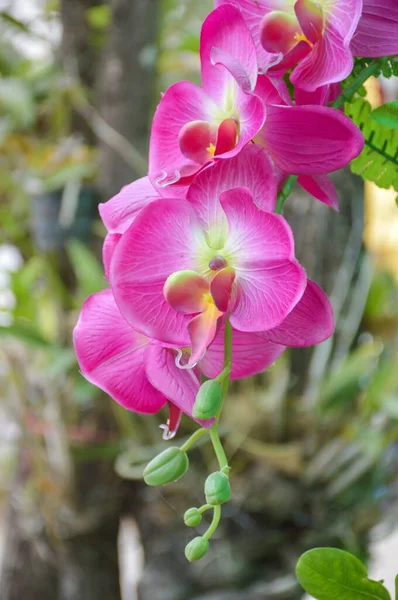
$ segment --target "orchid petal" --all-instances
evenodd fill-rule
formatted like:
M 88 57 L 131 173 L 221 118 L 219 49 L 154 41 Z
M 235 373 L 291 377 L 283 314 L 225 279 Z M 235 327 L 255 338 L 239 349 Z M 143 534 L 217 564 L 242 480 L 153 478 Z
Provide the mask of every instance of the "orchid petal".
M 319 174 L 311 176 L 300 175 L 298 178 L 298 183 L 310 194 L 315 198 L 337 211 L 339 210 L 339 205 L 337 191 L 331 179 L 326 175 Z
M 229 232 L 225 252 L 234 256 L 233 266 L 236 272 L 236 304 L 231 315 L 231 322 L 234 327 L 242 331 L 255 331 L 271 329 L 283 321 L 300 299 L 306 286 L 306 277 L 304 269 L 295 261 L 293 235 L 286 221 L 278 215 L 261 211 L 255 206 L 247 189 L 241 188 L 224 192 L 221 197 L 221 203 L 227 217 Z
M 219 161 L 198 174 L 188 190 L 187 198 L 193 205 L 203 228 L 207 232 L 212 231 L 215 239 L 214 247 L 221 247 L 227 233 L 227 224 L 225 214 L 221 206 L 219 198 L 222 192 L 237 187 L 245 187 L 249 189 L 255 203 L 260 209 L 273 212 L 276 205 L 277 183 L 275 169 L 266 151 L 254 144 L 248 144 L 236 157 L 223 161 Z
M 175 311 L 168 303 L 164 296 L 163 289 L 167 278 L 174 272 L 190 269 L 194 263 L 195 249 L 199 239 L 204 243 L 202 233 L 193 208 L 189 203 L 183 200 L 163 199 L 151 203 L 142 210 L 134 222 L 122 237 L 118 244 L 112 261 L 110 280 L 117 304 L 127 321 L 138 330 L 152 338 L 181 347 L 189 345 L 187 326 L 190 316 Z
M 75 350 L 82 372 L 86 379 L 113 397 L 116 401 L 127 409 L 142 413 L 156 413 L 166 404 L 166 398 L 150 384 L 145 373 L 144 358 L 148 340 L 132 329 L 127 323 L 119 311 L 110 290 L 104 290 L 89 297 L 83 305 L 79 319 L 73 334 Z
M 265 126 L 255 140 L 268 150 L 276 166 L 288 173 L 301 175 L 327 173 L 343 167 L 361 153 L 365 141 L 361 132 L 350 119 L 335 109 L 321 106 L 297 106 L 293 107 L 279 106 L 269 106 L 267 112 L 267 120 Z
M 124 233 L 129 226 L 134 220 L 140 210 L 145 206 L 154 200 L 159 199 L 159 195 L 151 183 L 148 177 L 143 177 L 123 187 L 120 192 L 108 201 L 99 205 L 99 212 L 106 229 L 111 233 Z
M 149 380 L 156 389 L 157 389 L 177 407 L 190 417 L 192 418 L 192 410 L 200 384 L 199 378 L 195 369 L 180 369 L 176 366 L 174 351 L 155 344 L 149 344 L 146 353 L 146 372 Z M 214 420 L 199 422 L 206 427 L 210 427 Z
M 257 333 L 262 337 L 272 342 L 289 346 L 297 347 L 310 346 L 322 342 L 330 337 L 333 333 L 335 324 L 332 307 L 328 298 L 321 288 L 317 284 L 312 281 L 308 280 L 307 286 L 303 295 L 299 302 L 282 323 L 275 328 L 262 333 Z
M 117 245 L 119 241 L 123 234 L 117 233 L 108 233 L 104 241 L 102 251 L 102 258 L 104 269 L 106 279 L 109 279 L 110 273 L 110 267 L 112 258 Z
M 249 30 L 240 12 L 236 7 L 225 5 L 213 10 L 204 22 L 201 33 L 200 48 L 203 88 L 216 103 L 222 105 L 224 96 L 229 80 L 227 73 L 231 74 L 244 91 L 254 90 L 258 70 L 255 46 Z
M 363 0 L 363 10 L 355 33 L 351 43 L 351 49 L 354 56 L 369 57 L 378 57 L 398 54 L 398 4 L 396 0 Z

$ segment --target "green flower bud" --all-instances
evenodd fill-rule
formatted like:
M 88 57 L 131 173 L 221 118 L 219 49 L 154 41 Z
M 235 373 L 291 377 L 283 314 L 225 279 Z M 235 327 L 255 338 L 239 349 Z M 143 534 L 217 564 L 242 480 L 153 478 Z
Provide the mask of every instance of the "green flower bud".
M 229 480 L 225 474 L 221 472 L 214 472 L 207 477 L 205 484 L 205 494 L 207 503 L 214 506 L 219 505 L 229 500 L 231 496 L 231 490 Z
M 184 520 L 185 524 L 189 527 L 194 527 L 200 524 L 200 523 L 202 519 L 202 515 L 199 510 L 199 509 L 194 507 L 187 510 L 184 515 Z
M 155 486 L 164 485 L 178 480 L 187 472 L 189 465 L 188 455 L 178 447 L 170 447 L 151 460 L 144 470 L 143 474 L 144 480 L 149 486 Z
M 194 418 L 205 420 L 216 416 L 221 408 L 222 400 L 221 386 L 217 380 L 210 380 L 203 383 L 199 389 L 194 404 L 192 413 Z
M 188 544 L 185 549 L 185 555 L 189 562 L 197 561 L 204 557 L 207 553 L 209 549 L 209 542 L 205 538 L 201 537 L 197 537 L 192 540 Z

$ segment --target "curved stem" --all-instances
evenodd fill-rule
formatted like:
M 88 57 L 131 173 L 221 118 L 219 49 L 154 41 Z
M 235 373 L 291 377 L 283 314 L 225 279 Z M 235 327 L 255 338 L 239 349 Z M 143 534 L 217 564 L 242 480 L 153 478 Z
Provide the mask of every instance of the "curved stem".
M 186 442 L 182 445 L 180 449 L 185 452 L 199 439 L 204 435 L 208 433 L 209 433 L 209 429 L 202 428 L 195 431 Z
M 212 443 L 219 465 L 220 470 L 224 469 L 224 468 L 228 467 L 228 461 L 218 433 L 218 420 L 210 430 L 210 435 Z
M 374 59 L 360 72 L 358 76 L 341 94 L 332 104 L 331 106 L 338 109 L 343 106 L 344 102 L 351 99 L 354 94 L 355 94 L 365 81 L 378 72 L 380 68 L 380 59 Z
M 202 514 L 206 511 L 213 508 L 213 506 L 214 505 L 206 504 L 204 505 L 198 509 L 201 514 Z
M 284 184 L 281 191 L 278 196 L 276 210 L 275 208 L 275 213 L 282 215 L 285 202 L 287 198 L 290 194 L 298 177 L 297 175 L 289 175 Z
M 217 506 L 214 506 L 213 518 L 211 523 L 208 529 L 204 534 L 202 537 L 207 540 L 209 540 L 212 536 L 216 530 L 219 524 L 221 516 L 221 506 L 219 505 L 215 505 Z

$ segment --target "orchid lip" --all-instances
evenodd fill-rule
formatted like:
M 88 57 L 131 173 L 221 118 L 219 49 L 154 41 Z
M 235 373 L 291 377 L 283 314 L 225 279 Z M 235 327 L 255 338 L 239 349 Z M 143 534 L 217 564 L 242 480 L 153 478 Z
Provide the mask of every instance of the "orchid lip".
M 192 364 L 188 363 L 184 364 L 181 363 L 181 358 L 183 357 L 183 353 L 181 349 L 177 348 L 173 349 L 177 351 L 177 355 L 175 359 L 175 363 L 178 368 L 182 370 L 191 369 L 192 369 L 196 366 L 199 361 L 196 362 Z
M 169 428 L 169 419 L 166 424 L 162 424 L 158 427 L 163 430 L 162 439 L 166 441 L 168 441 L 174 438 L 177 432 L 176 430 L 172 432 Z

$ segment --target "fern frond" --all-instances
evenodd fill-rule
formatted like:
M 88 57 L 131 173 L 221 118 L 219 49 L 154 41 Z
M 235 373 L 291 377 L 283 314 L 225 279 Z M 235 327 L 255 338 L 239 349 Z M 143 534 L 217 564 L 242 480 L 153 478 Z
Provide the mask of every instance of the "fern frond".
M 353 173 L 360 175 L 364 178 L 373 182 L 380 187 L 387 189 L 392 186 L 398 193 L 398 130 L 390 129 L 381 125 L 370 118 L 370 114 L 372 110 L 369 103 L 361 98 L 355 98 L 346 108 L 347 113 L 356 125 L 361 129 L 365 139 L 365 146 L 360 156 L 355 159 L 350 165 Z

